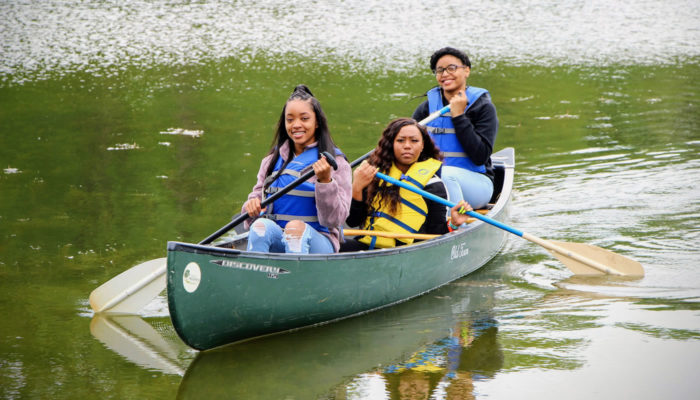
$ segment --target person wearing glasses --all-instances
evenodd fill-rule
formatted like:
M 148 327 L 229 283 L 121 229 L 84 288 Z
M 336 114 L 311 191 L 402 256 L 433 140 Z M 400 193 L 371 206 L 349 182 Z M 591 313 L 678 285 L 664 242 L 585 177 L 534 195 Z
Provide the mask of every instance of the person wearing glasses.
M 466 53 L 453 47 L 444 47 L 433 53 L 430 59 L 430 67 L 435 75 L 438 85 L 427 92 L 427 100 L 418 106 L 413 114 L 413 118 L 420 121 L 446 105 L 450 105 L 450 113 L 442 116 L 427 124 L 428 131 L 438 147 L 444 159 L 442 178 L 445 183 L 450 200 L 455 203 L 465 199 L 474 209 L 482 208 L 488 204 L 493 194 L 493 168 L 490 160 L 498 129 L 498 122 L 496 110 L 486 89 L 468 86 L 467 82 L 471 69 L 471 64 Z

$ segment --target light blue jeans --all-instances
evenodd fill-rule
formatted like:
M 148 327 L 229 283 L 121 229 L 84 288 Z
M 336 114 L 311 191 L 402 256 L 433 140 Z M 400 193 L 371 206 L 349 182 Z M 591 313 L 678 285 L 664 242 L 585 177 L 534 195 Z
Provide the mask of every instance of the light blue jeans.
M 284 234 L 284 230 L 275 222 L 266 218 L 257 218 L 250 227 L 247 250 L 250 251 L 280 253 L 296 253 L 305 254 L 314 253 L 325 254 L 334 253 L 334 248 L 329 238 L 319 232 L 309 225 L 305 223 L 305 228 L 303 233 L 300 238 L 292 238 Z
M 484 174 L 456 167 L 448 166 L 443 166 L 441 177 L 445 184 L 451 202 L 456 203 L 462 200 L 466 200 L 474 209 L 482 208 L 487 205 L 493 193 L 493 182 Z

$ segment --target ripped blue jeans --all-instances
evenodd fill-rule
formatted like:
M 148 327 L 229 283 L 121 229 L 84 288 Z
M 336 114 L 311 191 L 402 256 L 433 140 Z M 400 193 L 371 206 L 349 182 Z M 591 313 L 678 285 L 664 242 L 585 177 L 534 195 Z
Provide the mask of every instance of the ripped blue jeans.
M 328 237 L 320 233 L 308 224 L 304 224 L 304 231 L 301 236 L 297 238 L 285 234 L 283 229 L 275 222 L 266 218 L 257 218 L 251 226 L 249 233 L 247 251 L 279 253 L 293 253 L 306 254 L 313 253 L 324 254 L 335 253 L 334 248 L 332 243 Z

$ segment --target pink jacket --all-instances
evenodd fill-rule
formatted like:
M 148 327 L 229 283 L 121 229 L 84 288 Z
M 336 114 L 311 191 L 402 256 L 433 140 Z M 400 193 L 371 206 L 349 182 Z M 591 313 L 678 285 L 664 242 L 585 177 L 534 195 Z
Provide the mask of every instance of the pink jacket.
M 352 192 L 352 172 L 348 161 L 343 157 L 337 157 L 338 170 L 332 170 L 330 183 L 319 183 L 313 175 L 308 181 L 315 184 L 315 195 L 317 212 L 320 224 L 329 228 L 330 235 L 323 233 L 330 238 L 336 252 L 339 248 L 339 243 L 344 240 L 340 234 L 339 227 L 343 225 L 349 214 Z M 248 196 L 248 200 L 255 198 L 263 199 L 262 191 L 267 169 L 273 155 L 269 155 L 262 159 L 257 178 L 257 182 Z M 280 155 L 285 162 L 289 150 L 288 142 L 285 142 L 280 149 Z M 247 229 L 254 219 L 250 218 L 244 223 Z M 314 143 L 307 147 L 313 147 L 318 144 Z M 245 213 L 245 208 L 241 211 Z

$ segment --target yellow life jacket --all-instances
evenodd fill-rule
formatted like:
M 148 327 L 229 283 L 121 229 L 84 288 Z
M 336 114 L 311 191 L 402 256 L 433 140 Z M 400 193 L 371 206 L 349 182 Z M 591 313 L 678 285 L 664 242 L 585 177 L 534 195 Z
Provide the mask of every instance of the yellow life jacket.
M 417 233 L 425 221 L 428 209 L 424 198 L 420 195 L 408 190 L 399 188 L 400 201 L 395 212 L 391 214 L 388 209 L 388 204 L 380 205 L 380 196 L 375 196 L 371 205 L 375 211 L 367 217 L 364 229 L 387 232 L 400 233 Z M 422 189 L 443 164 L 439 161 L 431 158 L 424 161 L 414 163 L 408 170 L 405 175 L 393 164 L 388 175 Z M 373 236 L 364 236 L 358 240 L 368 245 L 370 249 L 395 247 L 397 239 L 405 244 L 413 244 L 414 238 L 404 238 L 398 239 Z

